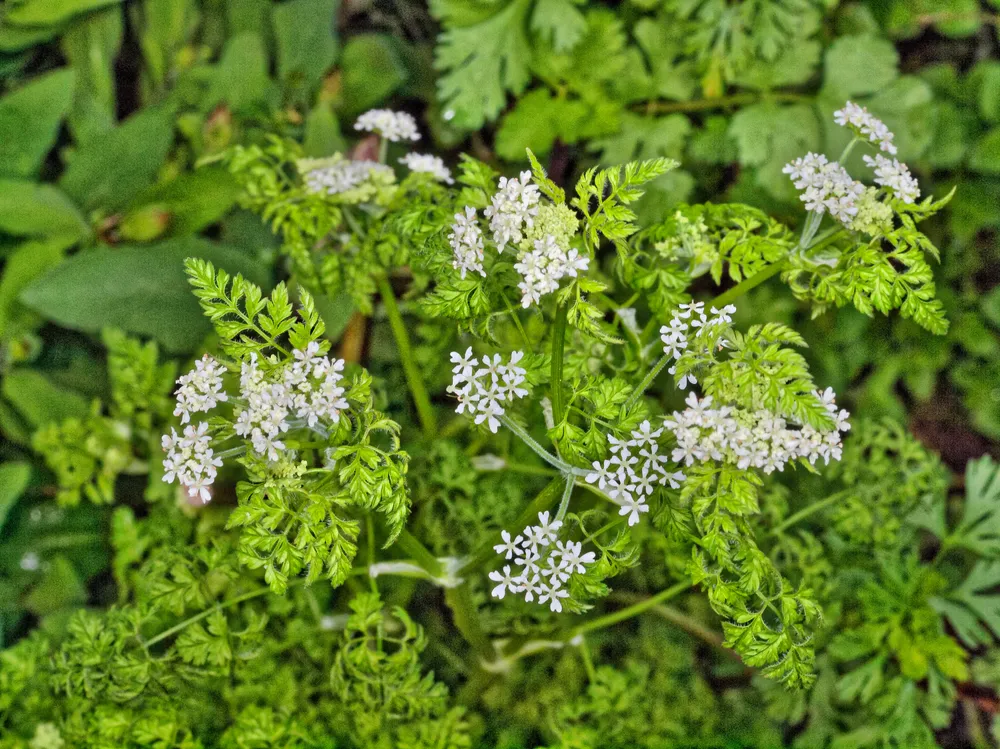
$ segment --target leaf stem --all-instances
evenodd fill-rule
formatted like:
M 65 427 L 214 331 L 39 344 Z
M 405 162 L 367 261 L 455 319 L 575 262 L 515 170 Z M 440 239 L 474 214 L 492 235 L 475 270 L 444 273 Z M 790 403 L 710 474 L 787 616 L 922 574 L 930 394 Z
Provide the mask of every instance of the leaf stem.
M 189 626 L 207 617 L 213 613 L 261 596 L 272 592 L 270 588 L 265 586 L 232 599 L 219 603 L 194 615 L 163 631 L 143 643 L 144 647 L 148 648 L 177 633 Z M 289 587 L 302 582 L 297 580 L 289 583 Z
M 542 446 L 522 427 L 505 414 L 498 416 L 500 422 L 517 436 L 533 451 L 546 462 L 564 474 L 578 476 L 585 476 L 588 472 L 587 470 L 574 466 L 551 454 Z
M 679 595 L 692 587 L 691 582 L 682 581 L 650 597 L 625 608 L 585 622 L 571 630 L 568 639 L 614 625 L 640 614 Z
M 425 386 L 418 366 L 414 358 L 409 337 L 388 277 L 383 275 L 378 278 L 377 283 L 396 343 L 407 381 L 425 437 L 433 440 L 437 432 L 437 426 L 435 412 Z
M 770 530 L 769 535 L 777 535 L 785 530 L 818 511 L 823 509 L 849 493 L 849 490 L 842 490 L 826 497 L 811 504 L 787 518 L 781 523 Z
M 558 305 L 552 329 L 550 387 L 552 398 L 553 414 L 554 422 L 558 424 L 565 419 L 565 411 L 563 397 L 563 367 L 565 336 L 567 321 L 567 309 L 565 305 Z

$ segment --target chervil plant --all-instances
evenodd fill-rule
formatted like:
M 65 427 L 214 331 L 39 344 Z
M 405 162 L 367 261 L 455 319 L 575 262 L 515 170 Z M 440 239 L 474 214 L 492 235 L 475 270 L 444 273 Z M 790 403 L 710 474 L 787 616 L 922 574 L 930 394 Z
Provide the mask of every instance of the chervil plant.
M 855 741 L 854 746 L 930 746 L 969 674 L 963 647 L 992 645 L 996 625 L 984 592 L 996 584 L 988 498 L 995 493 L 992 462 L 970 464 L 965 518 L 955 524 L 945 511 L 947 484 L 937 459 L 892 423 L 853 422 L 830 386 L 813 378 L 802 333 L 746 302 L 746 294 L 777 276 L 817 315 L 847 303 L 866 314 L 899 312 L 937 334 L 948 327 L 925 256 L 938 251 L 915 224 L 940 209 L 893 154 L 893 133 L 865 109 L 849 103 L 833 118 L 851 134 L 839 161 L 808 152 L 784 167 L 807 210 L 798 232 L 762 211 L 738 203 L 681 205 L 644 224 L 633 210 L 646 185 L 677 167 L 664 158 L 586 170 L 568 196 L 529 150 L 529 168 L 509 177 L 466 155 L 453 171 L 436 155 L 400 151 L 422 137 L 415 121 L 404 113 L 374 109 L 356 120 L 363 139 L 353 152 L 306 159 L 294 142 L 275 137 L 221 157 L 244 190 L 242 203 L 268 221 L 278 238 L 289 278 L 269 291 L 194 256 L 185 263 L 191 286 L 215 332 L 210 347 L 180 376 L 150 348 L 111 333 L 113 404 L 93 407 L 90 428 L 73 419 L 40 431 L 35 442 L 59 477 L 63 503 L 115 501 L 109 482 L 123 472 L 149 473 L 148 508 L 119 504 L 112 519 L 112 559 L 119 604 L 101 613 L 79 610 L 56 637 L 37 634 L 4 653 L 0 674 L 4 726 L 20 745 L 308 746 L 463 747 L 550 739 L 560 746 L 649 746 L 738 737 L 738 730 L 711 721 L 722 705 L 659 629 L 641 630 L 624 661 L 614 656 L 614 633 L 656 613 L 761 679 L 756 740 L 767 746 L 778 719 L 811 738 Z M 392 350 L 368 357 L 369 370 L 333 354 L 325 323 L 332 299 L 352 299 L 364 337 L 388 323 Z M 684 716 L 672 720 L 646 704 L 649 691 L 690 695 Z M 867 148 L 876 186 L 856 181 L 842 164 L 854 148 Z M 420 602 L 441 590 L 447 617 Z M 513 729 L 493 725 L 512 714 L 524 716 Z M 104 438 L 76 445 L 80 431 Z M 391 386 L 406 381 L 406 399 Z

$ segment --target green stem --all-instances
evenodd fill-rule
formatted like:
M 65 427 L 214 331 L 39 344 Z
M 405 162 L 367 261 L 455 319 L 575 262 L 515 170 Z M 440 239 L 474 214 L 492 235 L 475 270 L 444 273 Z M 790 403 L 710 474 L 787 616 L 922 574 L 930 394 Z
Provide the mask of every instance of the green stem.
M 564 474 L 580 476 L 585 476 L 589 471 L 572 465 L 551 454 L 542 446 L 522 427 L 505 414 L 498 416 L 499 421 L 517 436 L 534 452 L 546 462 Z
M 692 587 L 691 582 L 681 581 L 657 594 L 625 608 L 588 621 L 571 630 L 568 639 L 614 625 L 643 613 L 652 608 L 683 593 Z
M 670 355 L 665 353 L 643 379 L 641 383 L 637 386 L 623 406 L 622 410 L 627 411 L 634 405 L 669 363 L 671 359 Z
M 565 417 L 562 385 L 563 381 L 563 363 L 566 327 L 567 323 L 567 309 L 565 305 L 559 305 L 553 323 L 552 336 L 550 390 L 552 395 L 553 417 L 556 424 L 561 423 Z
M 573 476 L 566 476 L 566 484 L 554 521 L 563 521 L 568 510 L 569 501 L 571 497 L 575 483 Z
M 786 264 L 784 260 L 780 260 L 769 265 L 757 273 L 719 295 L 711 302 L 711 306 L 718 308 L 730 303 L 784 270 Z
M 639 110 L 649 114 L 686 113 L 748 105 L 762 101 L 791 102 L 789 103 L 808 101 L 810 97 L 800 94 L 776 92 L 763 95 L 748 93 L 682 102 L 671 102 L 651 101 L 638 105 Z
M 818 511 L 823 509 L 849 493 L 849 490 L 843 490 L 811 504 L 794 514 L 790 516 L 770 531 L 768 535 L 776 535 Z
M 191 625 L 207 617 L 213 613 L 261 596 L 272 592 L 269 587 L 264 587 L 218 604 L 186 619 L 175 625 L 161 632 L 152 638 L 144 642 L 144 647 L 148 648 L 174 635 Z M 293 581 L 290 586 L 297 584 L 301 581 Z
M 389 281 L 386 276 L 380 276 L 377 283 L 397 346 L 409 388 L 416 407 L 417 413 L 424 435 L 428 439 L 434 439 L 437 432 L 436 416 L 418 366 L 414 358 L 410 341 L 405 325 Z
M 396 544 L 413 558 L 414 562 L 435 578 L 439 578 L 443 572 L 441 564 L 435 555 L 414 536 L 404 528 L 399 534 L 396 540 Z
M 455 626 L 472 647 L 482 661 L 489 662 L 495 658 L 495 650 L 490 639 L 481 625 L 475 604 L 471 597 L 470 586 L 465 583 L 456 587 L 447 589 L 445 593 L 445 600 L 452 612 Z

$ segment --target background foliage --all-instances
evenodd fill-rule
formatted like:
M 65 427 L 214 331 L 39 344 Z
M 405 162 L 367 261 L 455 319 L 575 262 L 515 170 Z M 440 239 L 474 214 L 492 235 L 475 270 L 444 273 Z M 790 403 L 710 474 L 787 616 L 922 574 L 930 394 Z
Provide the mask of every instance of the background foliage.
M 1000 3 L 971 0 L 631 0 L 613 5 L 582 0 L 447 0 L 340 3 L 335 0 L 13 0 L 0 12 L 0 644 L 0 747 L 61 747 L 57 716 L 69 746 L 244 747 L 417 746 L 657 746 L 850 747 L 995 746 L 1000 679 L 998 587 L 1000 474 L 986 455 L 1000 456 Z M 769 484 L 763 512 L 781 519 L 798 490 L 839 492 L 839 501 L 800 530 L 769 540 L 768 554 L 794 559 L 827 610 L 813 691 L 787 694 L 720 649 L 721 627 L 702 602 L 683 601 L 592 637 L 593 674 L 568 647 L 539 655 L 502 682 L 468 673 L 439 595 L 411 580 L 391 588 L 384 603 L 362 586 L 291 588 L 287 598 L 262 595 L 223 560 L 236 542 L 219 508 L 171 512 L 175 493 L 159 481 L 159 434 L 169 422 L 175 375 L 214 334 L 187 286 L 182 260 L 196 255 L 268 289 L 288 274 L 269 226 L 236 203 L 242 187 L 217 158 L 231 146 L 261 144 L 269 133 L 298 139 L 306 156 L 325 156 L 351 146 L 354 116 L 382 103 L 412 111 L 437 151 L 465 150 L 510 174 L 530 147 L 563 186 L 594 164 L 669 156 L 682 165 L 654 181 L 638 207 L 639 218 L 662 219 L 682 203 L 742 201 L 793 224 L 801 212 L 782 165 L 809 150 L 839 153 L 847 137 L 830 116 L 847 99 L 861 101 L 895 131 L 899 152 L 931 194 L 959 187 L 949 209 L 922 226 L 943 252 L 935 273 L 950 327 L 936 338 L 908 319 L 864 316 L 848 307 L 811 319 L 780 284 L 761 286 L 746 303 L 803 332 L 815 380 L 832 385 L 859 418 L 841 474 Z M 443 442 L 413 455 L 414 521 L 439 555 L 460 554 L 515 521 L 531 478 L 478 470 L 458 448 Z M 384 310 L 359 293 L 315 298 L 329 338 L 375 374 L 375 401 L 417 435 Z M 234 611 L 212 613 L 150 661 L 114 648 L 112 633 L 170 621 L 237 598 Z M 657 590 L 682 561 L 661 557 L 626 576 L 620 591 Z M 46 639 L 60 643 L 58 717 L 34 677 L 48 655 Z M 420 326 L 416 357 L 438 375 L 443 342 L 433 325 Z M 160 699 L 180 686 L 190 691 L 182 702 Z

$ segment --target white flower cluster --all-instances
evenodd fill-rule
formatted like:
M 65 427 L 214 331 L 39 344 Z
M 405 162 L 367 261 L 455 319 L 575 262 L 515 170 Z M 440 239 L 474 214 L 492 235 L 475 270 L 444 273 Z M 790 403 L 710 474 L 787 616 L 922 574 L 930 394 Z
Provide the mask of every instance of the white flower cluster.
M 212 409 L 220 402 L 225 402 L 229 398 L 224 391 L 222 378 L 226 371 L 226 367 L 207 354 L 195 363 L 195 368 L 182 376 L 177 380 L 178 387 L 175 393 L 177 403 L 173 415 L 181 417 L 181 424 L 188 424 L 191 413 L 206 412 Z
M 737 310 L 733 304 L 726 305 L 719 309 L 714 306 L 710 308 L 711 318 L 704 313 L 704 302 L 694 302 L 686 304 L 682 304 L 674 311 L 670 324 L 659 328 L 665 354 L 677 360 L 688 350 L 689 345 L 694 338 L 719 326 L 731 324 L 733 315 Z M 681 389 L 685 389 L 689 383 L 697 383 L 696 377 L 690 373 L 683 376 L 678 384 Z M 720 338 L 714 341 L 715 345 L 725 347 L 727 342 Z M 676 372 L 676 363 L 667 370 L 673 376 Z
M 211 498 L 210 487 L 214 482 L 217 475 L 217 469 L 222 466 L 222 460 L 216 457 L 213 450 L 210 446 L 211 440 L 206 422 L 201 422 L 196 426 L 188 425 L 180 437 L 172 427 L 170 434 L 161 436 L 161 447 L 168 454 L 163 462 L 165 483 L 173 483 L 175 479 L 187 489 L 189 496 L 200 498 L 203 503 L 207 503 Z
M 453 380 L 447 391 L 457 396 L 459 403 L 455 412 L 475 414 L 474 422 L 478 425 L 486 421 L 489 429 L 496 434 L 500 425 L 498 418 L 506 412 L 502 404 L 527 396 L 528 391 L 520 386 L 525 382 L 526 370 L 516 365 L 523 357 L 523 351 L 513 352 L 508 363 L 504 363 L 498 353 L 491 358 L 485 355 L 481 362 L 474 356 L 470 346 L 464 355 L 453 351 L 449 358 L 455 365 L 452 370 Z
M 907 166 L 896 159 L 889 159 L 877 153 L 874 158 L 867 155 L 863 156 L 864 163 L 875 170 L 874 183 L 891 189 L 896 196 L 905 203 L 913 204 L 920 195 L 919 184 L 910 172 Z
M 522 306 L 526 308 L 539 302 L 541 297 L 558 289 L 560 279 L 567 276 L 576 277 L 578 272 L 585 272 L 589 266 L 589 257 L 583 256 L 575 249 L 566 250 L 559 245 L 553 236 L 549 235 L 534 241 L 534 249 L 523 254 L 514 267 L 521 275 L 522 279 L 518 286 L 522 293 Z
M 501 177 L 499 181 L 499 189 L 492 199 L 492 204 L 485 209 L 485 216 L 490 219 L 490 229 L 500 252 L 504 250 L 508 243 L 519 243 L 523 238 L 523 227 L 532 227 L 535 216 L 538 212 L 538 205 L 540 198 L 538 186 L 531 184 L 531 173 L 523 170 L 518 178 Z
M 893 155 L 897 154 L 897 148 L 893 143 L 894 135 L 883 122 L 870 113 L 866 108 L 848 101 L 843 108 L 834 112 L 834 118 L 836 123 L 841 126 L 849 126 L 862 137 L 867 138 L 870 142 L 879 146 L 881 150 Z
M 782 471 L 787 463 L 803 457 L 813 464 L 820 457 L 827 463 L 841 458 L 842 450 L 841 433 L 850 429 L 847 410 L 837 410 L 832 388 L 817 394 L 835 421 L 835 428 L 822 432 L 807 424 L 797 429 L 789 427 L 785 419 L 766 410 L 750 411 L 725 406 L 713 409 L 713 397 L 699 398 L 692 392 L 686 402 L 688 407 L 682 412 L 673 412 L 672 418 L 664 420 L 664 426 L 674 434 L 678 445 L 672 452 L 672 459 L 689 465 L 710 460 L 732 463 L 741 469 L 758 468 L 767 473 Z
M 376 172 L 392 173 L 391 168 L 378 162 L 367 160 L 341 160 L 331 164 L 310 170 L 304 176 L 306 187 L 309 192 L 333 195 L 343 193 L 360 185 L 370 178 Z
M 548 603 L 551 611 L 562 612 L 562 600 L 569 596 L 569 592 L 563 586 L 574 573 L 586 573 L 586 566 L 593 563 L 596 557 L 593 551 L 582 553 L 582 543 L 569 541 L 564 542 L 558 539 L 558 532 L 563 524 L 557 520 L 549 521 L 549 512 L 540 512 L 538 518 L 540 524 L 527 527 L 513 539 L 506 529 L 501 534 L 503 543 L 493 546 L 496 552 L 522 569 L 513 571 L 510 565 L 505 565 L 502 571 L 492 571 L 488 577 L 497 584 L 492 591 L 493 598 L 503 599 L 507 592 L 514 594 L 523 593 L 526 602 Z
M 478 223 L 476 211 L 471 206 L 467 206 L 464 213 L 455 214 L 454 219 L 448 239 L 454 254 L 453 267 L 460 271 L 461 278 L 465 279 L 467 272 L 477 272 L 482 275 L 486 275 L 482 264 L 484 253 L 483 235 Z
M 349 406 L 344 397 L 345 390 L 340 384 L 345 362 L 318 355 L 319 343 L 311 342 L 305 351 L 294 350 L 295 362 L 283 369 L 279 381 L 269 380 L 259 366 L 256 354 L 252 354 L 249 361 L 243 363 L 240 377 L 241 398 L 248 406 L 237 415 L 235 430 L 238 435 L 249 438 L 255 452 L 273 461 L 278 459 L 285 446 L 279 437 L 292 426 L 288 419 L 295 416 L 312 429 L 320 421 L 336 424 L 339 420 L 341 411 Z
M 416 121 L 410 114 L 386 109 L 373 109 L 361 115 L 355 123 L 355 130 L 377 133 L 389 141 L 396 142 L 407 140 L 415 142 L 420 139 Z
M 440 157 L 428 154 L 422 154 L 411 152 L 400 159 L 399 161 L 414 172 L 430 174 L 434 179 L 449 184 L 454 184 L 451 172 L 445 165 L 443 161 Z
M 838 162 L 829 162 L 825 155 L 810 152 L 783 167 L 783 172 L 790 176 L 796 189 L 801 191 L 800 200 L 805 203 L 807 211 L 813 211 L 821 215 L 827 211 L 836 219 L 849 226 L 853 218 L 858 213 L 857 200 L 864 194 L 864 185 L 854 180 Z
M 589 483 L 594 484 L 620 505 L 619 515 L 628 517 L 628 526 L 639 523 L 641 515 L 649 511 L 647 500 L 659 485 L 677 489 L 686 477 L 682 472 L 673 472 L 668 469 L 670 458 L 660 453 L 658 440 L 664 429 L 652 430 L 650 422 L 646 420 L 641 423 L 638 429 L 631 432 L 631 440 L 619 440 L 612 436 L 608 437 L 612 454 L 610 458 L 602 462 L 594 461 L 592 465 L 593 471 L 584 478 Z
M 233 400 L 245 406 L 236 416 L 235 433 L 250 440 L 254 452 L 276 461 L 286 446 L 279 437 L 291 428 L 303 426 L 322 431 L 320 422 L 337 424 L 341 411 L 349 407 L 342 385 L 344 361 L 321 356 L 319 343 L 312 342 L 303 350 L 295 350 L 293 362 L 270 376 L 261 370 L 256 353 L 242 365 L 239 396 Z M 186 488 L 191 496 L 200 496 L 206 503 L 210 498 L 209 490 L 222 463 L 212 452 L 207 421 L 188 427 L 180 438 L 173 430 L 161 440 L 167 455 L 163 463 L 166 483 L 177 481 Z M 179 379 L 177 415 L 186 423 L 193 412 L 206 411 L 229 398 L 222 388 L 223 366 L 208 356 L 195 364 L 195 369 Z

